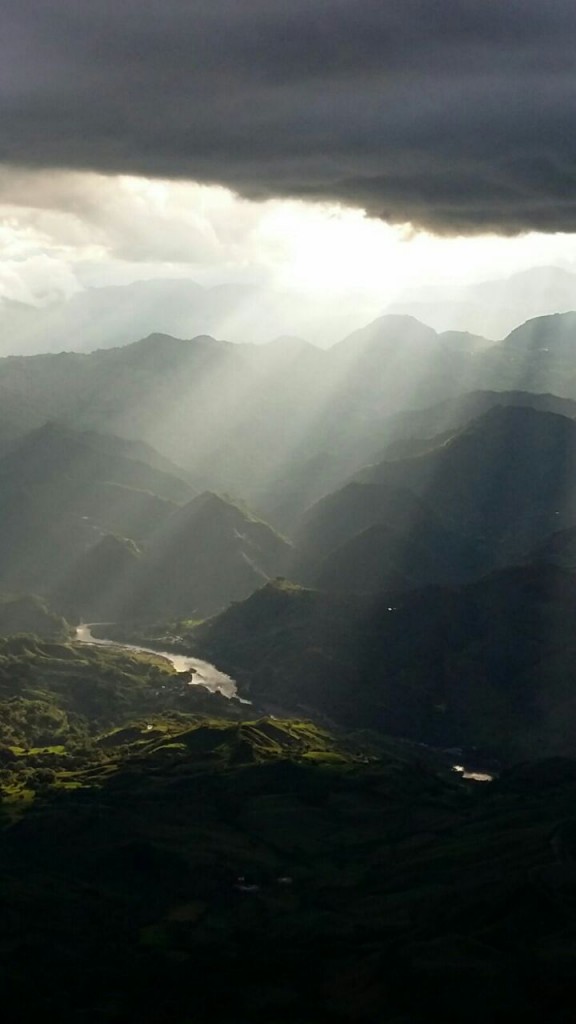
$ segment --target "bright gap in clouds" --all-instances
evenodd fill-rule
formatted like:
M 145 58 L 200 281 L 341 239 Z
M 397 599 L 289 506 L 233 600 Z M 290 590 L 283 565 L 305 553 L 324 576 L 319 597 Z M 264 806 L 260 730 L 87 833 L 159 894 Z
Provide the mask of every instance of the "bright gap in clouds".
M 432 285 L 465 285 L 553 262 L 576 266 L 576 249 L 572 236 L 561 235 L 547 236 L 532 234 L 511 238 L 484 236 L 447 238 L 415 231 L 409 226 L 390 226 L 359 211 L 286 201 L 274 203 L 262 220 L 261 233 L 264 238 L 280 239 L 285 254 L 277 271 L 284 283 L 324 291 L 341 292 L 342 286 L 363 289 L 386 300 L 395 298 L 400 291 Z
M 188 278 L 206 287 L 232 283 L 254 289 L 252 308 L 248 297 L 242 315 L 226 321 L 230 340 L 263 342 L 279 334 L 299 333 L 320 344 L 328 344 L 386 311 L 390 305 L 433 300 L 484 280 L 503 278 L 531 267 L 549 265 L 576 268 L 573 236 L 532 234 L 511 238 L 491 236 L 444 238 L 368 218 L 361 210 L 289 200 L 250 202 L 221 187 L 74 172 L 3 170 L 0 174 L 0 296 L 28 303 L 51 304 L 85 288 L 162 278 Z M 266 313 L 262 313 L 262 294 L 269 295 Z M 149 329 L 163 329 L 160 322 Z

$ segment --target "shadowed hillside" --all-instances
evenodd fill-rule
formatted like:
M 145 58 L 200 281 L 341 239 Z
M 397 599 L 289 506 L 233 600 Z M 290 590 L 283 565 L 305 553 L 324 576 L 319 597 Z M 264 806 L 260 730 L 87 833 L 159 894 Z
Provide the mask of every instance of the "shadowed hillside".
M 6 586 L 45 591 L 59 579 L 104 534 L 111 530 L 140 540 L 150 534 L 176 507 L 173 499 L 180 500 L 192 493 L 191 486 L 184 480 L 124 454 L 125 442 L 77 433 L 49 424 L 23 438 L 0 462 L 0 578 Z
M 65 1022 L 91 1018 L 110 1024 L 126 1019 L 188 1024 L 192 997 L 199 1020 L 291 1023 L 311 1018 L 321 1024 L 367 1024 L 370 1020 L 460 1023 L 464 1004 L 471 1024 L 505 1024 L 512 1009 L 530 1024 L 539 1024 L 548 1014 L 564 1022 L 563 1007 L 576 996 L 569 939 L 576 921 L 573 893 L 575 761 L 558 759 L 516 767 L 482 788 L 450 770 L 450 762 L 421 747 L 362 734 L 335 733 L 306 721 L 254 717 L 233 721 L 184 707 L 168 710 L 169 692 L 176 703 L 182 690 L 157 664 L 106 652 L 19 640 L 0 645 L 0 699 L 4 710 L 15 690 L 5 669 L 20 658 L 27 714 L 2 720 L 0 862 L 4 907 L 2 983 L 5 1000 L 28 1017 L 47 1013 Z M 166 684 L 165 708 L 152 703 L 161 678 Z M 211 984 L 216 960 L 219 984 Z
M 150 621 L 175 617 L 200 618 L 220 610 L 232 601 L 244 599 L 284 569 L 292 550 L 288 542 L 247 510 L 216 494 L 205 492 L 183 506 L 170 508 L 139 548 L 125 537 L 105 536 L 82 556 L 59 582 L 52 594 L 55 603 L 70 617 L 97 620 L 132 619 Z
M 550 534 L 576 524 L 576 424 L 566 417 L 525 407 L 495 407 L 454 433 L 431 440 L 425 451 L 405 458 L 388 458 L 359 472 L 355 480 L 314 504 L 302 518 L 295 536 L 296 555 L 294 569 L 295 578 L 331 589 L 363 591 L 398 585 L 417 586 L 432 582 L 447 583 L 469 580 L 494 568 L 520 561 Z
M 573 666 L 576 623 L 576 580 L 572 574 L 551 566 L 536 565 L 502 570 L 468 586 L 449 588 L 433 587 L 403 595 L 332 596 L 278 581 L 197 628 L 192 635 L 198 649 L 225 666 L 250 696 L 289 708 L 314 710 L 347 725 L 363 726 L 441 746 L 477 747 L 505 761 L 547 753 L 571 753 L 576 738 L 576 711 Z

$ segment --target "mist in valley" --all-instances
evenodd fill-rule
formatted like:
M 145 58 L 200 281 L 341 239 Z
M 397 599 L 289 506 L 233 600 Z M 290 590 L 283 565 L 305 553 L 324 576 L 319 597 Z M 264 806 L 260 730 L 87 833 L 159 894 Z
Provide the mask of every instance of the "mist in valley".
M 18 1019 L 154 1024 L 436 1024 L 572 1021 L 576 999 L 573 966 L 576 930 L 576 265 L 572 155 L 574 12 L 568 3 L 475 6 L 463 0 L 393 4 L 294 1 L 288 9 L 259 0 L 125 5 L 21 1 L 7 4 L 0 41 L 0 831 L 1 979 L 5 1005 Z

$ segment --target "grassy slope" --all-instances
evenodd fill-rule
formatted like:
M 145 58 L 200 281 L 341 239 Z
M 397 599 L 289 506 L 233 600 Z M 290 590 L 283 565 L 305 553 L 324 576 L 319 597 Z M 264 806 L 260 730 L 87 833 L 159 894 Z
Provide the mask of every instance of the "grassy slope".
M 548 838 L 575 798 L 574 780 L 533 797 L 505 788 L 476 794 L 412 761 L 383 758 L 363 765 L 343 756 L 335 763 L 322 750 L 312 759 L 302 752 L 302 727 L 275 725 L 278 750 L 262 753 L 270 722 L 243 726 L 242 750 L 221 725 L 201 726 L 147 753 L 135 742 L 116 754 L 116 771 L 78 774 L 79 789 L 47 791 L 3 836 L 1 893 L 14 918 L 4 933 L 4 991 L 26 1010 L 39 1007 L 73 1021 L 80 1010 L 104 1021 L 138 1019 L 187 1023 L 193 999 L 195 1019 L 221 1021 L 393 1021 L 406 1012 L 411 1020 L 460 1020 L 463 999 L 471 1021 L 504 1020 L 503 1007 L 533 1020 L 544 1005 L 556 1014 L 573 985 L 572 927 L 571 874 L 555 862 Z
M 3 641 L 0 656 L 2 720 L 10 704 L 44 700 L 59 723 L 45 745 L 25 721 L 2 748 L 1 786 L 0 899 L 3 910 L 1 980 L 5 999 L 25 1018 L 38 1012 L 66 1021 L 187 1023 L 191 1021 L 366 1024 L 441 1021 L 503 1022 L 514 1014 L 530 1024 L 546 1019 L 569 1021 L 562 1008 L 576 999 L 576 875 L 572 818 L 576 787 L 576 763 L 558 760 L 515 769 L 488 787 L 465 782 L 425 748 L 364 734 L 335 734 L 304 721 L 238 718 L 239 708 L 191 693 L 159 660 L 18 637 Z

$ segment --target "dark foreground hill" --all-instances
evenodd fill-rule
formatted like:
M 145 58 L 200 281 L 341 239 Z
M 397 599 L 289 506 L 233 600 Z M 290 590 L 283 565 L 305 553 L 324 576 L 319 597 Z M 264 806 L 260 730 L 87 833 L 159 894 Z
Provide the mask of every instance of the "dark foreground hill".
M 536 565 L 502 570 L 470 585 L 449 588 L 433 587 L 408 594 L 350 595 L 333 596 L 277 581 L 198 628 L 193 635 L 199 648 L 236 676 L 246 695 L 298 711 L 315 711 L 348 726 L 373 728 L 439 746 L 478 748 L 505 761 L 542 754 L 570 754 L 576 745 L 576 707 L 574 669 L 576 625 L 576 577 L 553 566 Z
M 15 707 L 0 748 L 0 892 L 3 910 L 1 980 L 4 1003 L 26 1020 L 41 1015 L 64 1022 L 187 1024 L 192 1020 L 215 1024 L 293 1024 L 296 1020 L 318 1024 L 427 1024 L 431 1021 L 507 1024 L 512 1017 L 529 1024 L 568 1023 L 575 1003 L 576 895 L 576 762 L 564 758 L 516 767 L 484 787 L 461 778 L 433 750 L 371 736 L 327 731 L 307 721 L 245 716 L 186 700 L 182 682 L 148 659 L 17 638 L 0 644 L 1 703 Z

